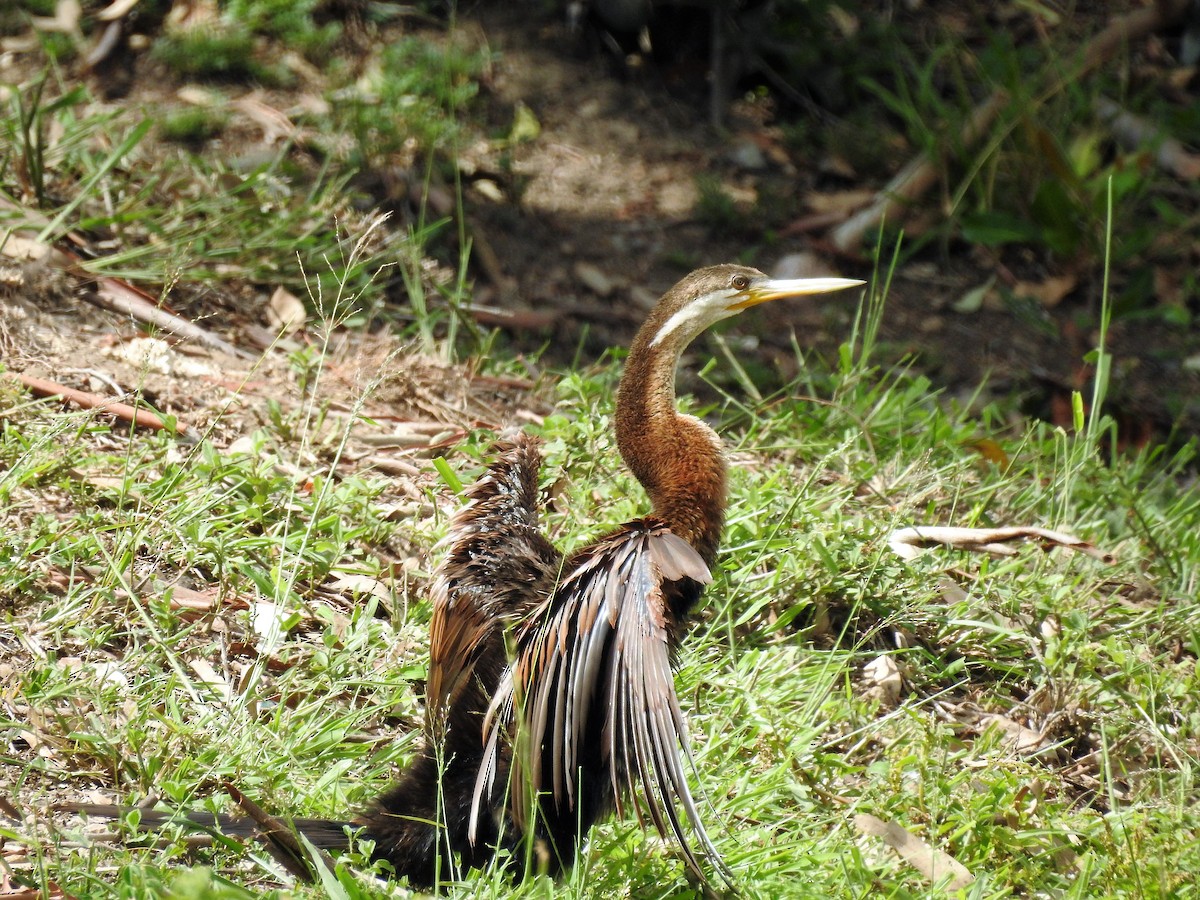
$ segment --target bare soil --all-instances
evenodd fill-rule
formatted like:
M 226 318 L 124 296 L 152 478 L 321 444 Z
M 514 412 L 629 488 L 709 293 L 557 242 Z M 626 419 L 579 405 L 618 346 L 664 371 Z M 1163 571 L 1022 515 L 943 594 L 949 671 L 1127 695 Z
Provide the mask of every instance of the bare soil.
M 785 140 L 785 126 L 801 115 L 759 95 L 735 98 L 720 131 L 709 124 L 704 74 L 660 67 L 651 59 L 634 68 L 570 33 L 561 15 L 529 4 L 491 3 L 463 10 L 454 38 L 495 54 L 474 107 L 458 164 L 473 247 L 474 302 L 484 325 L 499 324 L 509 349 L 538 353 L 551 368 L 595 360 L 609 347 L 625 345 L 655 299 L 691 267 L 729 261 L 749 262 L 775 274 L 873 277 L 875 264 L 866 258 L 839 258 L 818 233 L 783 238 L 788 223 L 811 212 L 818 199 L 840 191 L 876 191 L 905 156 L 870 176 L 854 176 L 828 157 Z M 1041 282 L 1061 274 L 1034 253 L 998 256 L 951 241 L 924 249 L 898 266 L 888 290 L 876 362 L 886 365 L 902 361 L 929 376 L 935 389 L 979 404 L 998 398 L 1009 411 L 1068 425 L 1071 391 L 1090 396 L 1091 369 L 1084 357 L 1095 348 L 1102 273 L 1100 262 L 1079 273 L 1073 291 L 1051 302 L 1004 299 L 993 290 L 976 309 L 959 302 L 989 280 Z M 1127 444 L 1190 437 L 1200 431 L 1200 333 L 1168 324 L 1152 314 L 1116 320 L 1108 338 L 1114 361 L 1110 402 Z M 855 300 L 843 296 L 767 306 L 748 313 L 736 325 L 738 355 L 785 380 L 797 364 L 791 342 L 831 359 L 850 333 Z M 40 306 L 43 317 L 57 310 L 61 339 L 25 348 L 42 360 L 41 372 L 54 373 L 80 358 L 84 335 L 129 334 L 128 324 L 64 300 L 60 283 Z M 121 86 L 122 102 L 165 108 L 178 95 L 164 86 L 164 67 L 143 56 L 134 59 Z M 180 287 L 185 313 L 217 331 L 239 327 L 246 296 L 265 298 L 262 286 L 237 301 Z M 241 156 L 273 149 L 261 124 L 235 112 L 218 152 Z M 188 414 L 203 400 L 169 385 L 148 384 L 161 408 Z M 253 92 L 253 102 L 280 110 L 302 106 L 301 97 L 274 90 Z M 537 136 L 515 142 L 494 139 L 509 132 L 523 108 L 537 121 Z M 451 268 L 459 250 L 452 242 L 431 248 Z M 439 41 L 447 39 L 439 24 L 405 22 Z M 291 392 L 290 377 L 281 372 L 280 393 Z M 731 205 L 714 211 L 714 192 Z

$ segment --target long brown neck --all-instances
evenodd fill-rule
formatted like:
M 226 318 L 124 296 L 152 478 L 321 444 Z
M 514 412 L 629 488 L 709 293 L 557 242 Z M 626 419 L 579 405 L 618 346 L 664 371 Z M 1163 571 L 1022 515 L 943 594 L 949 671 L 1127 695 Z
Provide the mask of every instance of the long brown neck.
M 648 493 L 655 515 L 665 520 L 672 530 L 691 544 L 711 568 L 715 558 L 724 521 L 725 498 L 725 465 L 720 441 L 714 431 L 696 418 L 680 414 L 675 407 L 675 371 L 682 345 L 669 339 L 651 346 L 656 328 L 647 323 L 633 341 L 619 388 L 615 417 L 617 442 L 623 458 Z

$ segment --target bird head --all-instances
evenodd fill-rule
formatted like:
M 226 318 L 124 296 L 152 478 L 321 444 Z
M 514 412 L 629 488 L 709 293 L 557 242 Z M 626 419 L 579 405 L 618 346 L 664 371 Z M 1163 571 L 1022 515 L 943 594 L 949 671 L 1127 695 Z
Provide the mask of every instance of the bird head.
M 651 347 L 667 342 L 680 349 L 713 324 L 735 315 L 748 308 L 776 299 L 832 292 L 865 284 L 861 280 L 832 277 L 794 279 L 774 279 L 754 268 L 732 265 L 720 265 L 697 270 L 680 281 L 662 299 L 650 318 L 655 330 L 650 342 Z

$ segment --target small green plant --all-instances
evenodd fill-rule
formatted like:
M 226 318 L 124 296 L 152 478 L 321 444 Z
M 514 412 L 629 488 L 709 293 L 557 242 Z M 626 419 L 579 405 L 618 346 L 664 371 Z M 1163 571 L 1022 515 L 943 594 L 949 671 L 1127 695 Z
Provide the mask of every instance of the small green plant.
M 251 80 L 271 84 L 286 84 L 292 77 L 284 66 L 267 64 L 262 60 L 270 53 L 261 46 L 263 39 L 280 42 L 289 48 L 295 48 L 313 60 L 324 61 L 341 34 L 341 24 L 332 19 L 319 24 L 316 20 L 321 0 L 224 0 L 217 20 L 183 27 L 167 34 L 157 41 L 154 48 L 155 55 L 179 75 L 186 78 L 237 81 Z
M 943 241 L 960 239 L 1007 254 L 1011 248 L 1034 249 L 1052 266 L 1079 269 L 1105 257 L 1114 268 L 1111 310 L 1118 317 L 1152 313 L 1183 324 L 1191 320 L 1185 302 L 1161 303 L 1155 290 L 1156 254 L 1164 251 L 1163 235 L 1175 233 L 1165 224 L 1186 218 L 1166 173 L 1151 162 L 1154 141 L 1168 135 L 1190 140 L 1196 132 L 1194 115 L 1175 115 L 1159 97 L 1140 96 L 1102 71 L 1079 76 L 1078 48 L 1053 41 L 1046 44 L 1019 43 L 1008 32 L 995 34 L 980 47 L 964 47 L 953 37 L 939 41 L 932 53 L 903 49 L 889 79 L 871 75 L 862 83 L 904 128 L 913 147 L 944 163 L 938 201 L 946 222 L 939 232 Z M 1156 136 L 1148 127 L 1144 147 L 1132 148 L 1114 138 L 1110 110 L 1125 111 L 1125 103 L 1134 116 L 1162 125 Z M 985 107 L 980 98 L 989 97 L 996 110 L 981 141 L 963 140 L 976 129 L 968 122 Z M 1105 250 L 1106 205 L 1111 195 L 1116 221 L 1111 247 Z M 1122 96 L 1122 107 L 1112 103 L 1109 96 Z
M 0 163 L 0 179 L 13 176 L 22 189 L 21 193 L 31 195 L 38 208 L 45 208 L 50 201 L 47 195 L 48 157 L 46 129 L 49 122 L 69 115 L 71 110 L 87 99 L 87 90 L 82 86 L 78 86 L 53 99 L 46 99 L 45 92 L 50 73 L 46 72 L 26 87 L 15 87 L 10 93 L 11 114 L 0 121 L 9 146 L 17 151 Z M 10 174 L 6 171 L 10 165 L 15 168 Z M 52 152 L 49 162 L 55 162 Z
M 352 85 L 339 89 L 333 97 L 336 118 L 340 125 L 354 136 L 357 149 L 353 163 L 366 168 L 374 168 L 389 157 L 399 154 L 408 158 L 452 147 L 459 132 L 458 114 L 477 93 L 478 86 L 475 80 L 483 61 L 483 56 L 466 52 L 452 43 L 443 49 L 417 37 L 405 37 L 385 48 L 374 65 Z
M 254 32 L 277 38 L 287 46 L 297 48 L 314 60 L 329 52 L 341 34 L 342 26 L 335 18 L 329 16 L 325 22 L 318 22 L 322 8 L 328 6 L 327 0 L 224 0 L 222 5 L 224 18 L 239 23 Z
M 278 67 L 270 67 L 259 61 L 256 54 L 257 44 L 254 33 L 242 23 L 225 18 L 216 23 L 187 27 L 163 36 L 154 45 L 152 53 L 180 77 L 192 79 L 209 79 L 235 81 L 253 80 L 271 84 L 285 82 L 287 77 L 286 71 Z
M 45 152 L 41 102 L 46 79 L 45 75 L 23 92 L 15 89 L 10 95 L 15 114 L 7 120 L 9 146 L 19 148 L 19 154 L 12 157 L 13 162 L 19 160 L 20 169 L 14 174 L 25 185 L 39 207 L 45 205 Z
M 222 111 L 200 108 L 190 108 L 175 112 L 168 113 L 160 122 L 158 127 L 160 136 L 165 140 L 186 144 L 198 145 L 220 134 L 227 124 L 228 118 Z

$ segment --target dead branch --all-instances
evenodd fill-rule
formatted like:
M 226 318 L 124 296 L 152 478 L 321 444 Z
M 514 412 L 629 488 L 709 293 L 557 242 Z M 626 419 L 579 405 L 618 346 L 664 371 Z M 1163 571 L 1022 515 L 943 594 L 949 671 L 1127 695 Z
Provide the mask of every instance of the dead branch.
M 1200 177 L 1200 156 L 1189 152 L 1180 141 L 1164 134 L 1160 123 L 1154 123 L 1132 113 L 1105 97 L 1097 97 L 1093 105 L 1100 119 L 1108 125 L 1117 143 L 1128 150 L 1134 150 L 1155 144 L 1154 159 L 1158 166 L 1167 172 L 1183 180 L 1195 180 Z
M 15 258 L 30 259 L 46 259 L 54 265 L 83 278 L 97 280 L 96 294 L 87 298 L 96 305 L 166 331 L 182 339 L 193 340 L 204 346 L 240 358 L 253 358 L 251 354 L 232 345 L 196 324 L 162 309 L 152 296 L 121 279 L 105 276 L 97 277 L 82 267 L 84 256 L 62 244 L 68 242 L 83 249 L 88 245 L 84 238 L 72 231 L 65 235 L 66 241 L 55 245 L 46 244 L 16 230 L 14 239 L 10 236 L 3 244 L 15 248 L 5 254 Z M 44 226 L 50 221 L 40 212 L 26 207 L 0 194 L 0 209 L 16 212 L 28 223 Z
M 396 476 L 415 477 L 421 474 L 421 470 L 406 461 L 392 457 L 380 455 L 373 455 L 366 458 L 363 464 L 386 475 Z
M 831 231 L 830 237 L 835 247 L 843 253 L 857 253 L 866 234 L 875 229 L 886 219 L 896 222 L 901 218 L 905 208 L 919 198 L 936 182 L 941 162 L 927 153 L 923 153 L 910 161 L 876 196 L 874 201 Z M 1188 0 L 1158 0 L 1155 4 L 1116 19 L 1088 42 L 1083 51 L 1079 65 L 1070 74 L 1054 79 L 1039 98 L 1044 101 L 1106 62 L 1122 47 L 1180 21 L 1188 10 Z M 963 147 L 970 147 L 979 140 L 1008 102 L 1007 93 L 998 90 L 975 108 L 961 131 L 960 140 Z
M 86 409 L 93 409 L 113 416 L 136 426 L 156 430 L 168 430 L 179 436 L 191 436 L 194 430 L 179 421 L 172 429 L 165 420 L 145 407 L 136 407 L 95 394 L 71 388 L 51 381 L 20 373 L 9 373 L 7 377 L 14 379 L 26 387 L 37 396 L 49 398 L 57 397 Z
M 231 783 L 226 781 L 225 788 L 249 818 L 257 824 L 266 846 L 274 858 L 298 879 L 306 883 L 314 883 L 314 877 L 308 862 L 310 854 L 287 823 L 269 814 Z M 315 850 L 317 856 L 330 872 L 336 867 L 328 853 L 322 850 Z
M 958 891 L 972 884 L 975 879 L 972 873 L 961 863 L 949 854 L 933 847 L 895 822 L 887 822 L 868 813 L 854 816 L 854 824 L 862 834 L 881 839 L 932 884 L 938 884 L 949 875 L 950 879 L 944 886 L 947 891 Z
M 478 304 L 465 304 L 459 307 L 464 312 L 469 313 L 476 322 L 487 327 L 500 327 L 518 331 L 540 331 L 551 327 L 559 320 L 557 312 L 516 309 L 508 309 Z
M 898 221 L 902 216 L 903 210 L 923 195 L 937 180 L 941 170 L 941 161 L 927 154 L 922 154 L 909 162 L 878 194 L 871 204 L 853 215 L 831 232 L 831 240 L 839 251 L 847 253 L 855 251 L 861 244 L 865 234 L 886 220 Z M 972 146 L 988 129 L 1009 100 L 1007 92 L 998 90 L 973 111 L 961 133 L 960 140 L 963 148 Z
M 468 222 L 469 236 L 473 259 L 479 264 L 485 275 L 494 286 L 502 299 L 510 300 L 516 295 L 516 288 L 513 280 L 505 272 L 499 257 L 478 220 L 474 218 Z
M 250 358 L 251 354 L 236 347 L 198 325 L 162 309 L 150 295 L 123 280 L 109 277 L 100 277 L 97 282 L 97 291 L 89 300 L 99 306 L 121 314 L 129 316 L 142 323 L 152 325 L 183 339 L 192 340 L 207 347 L 240 358 Z

